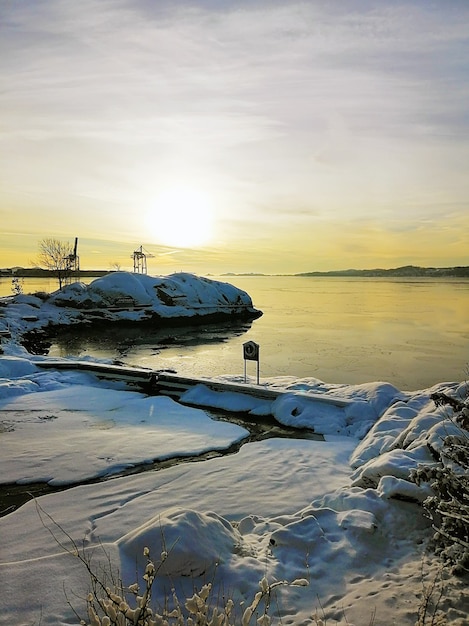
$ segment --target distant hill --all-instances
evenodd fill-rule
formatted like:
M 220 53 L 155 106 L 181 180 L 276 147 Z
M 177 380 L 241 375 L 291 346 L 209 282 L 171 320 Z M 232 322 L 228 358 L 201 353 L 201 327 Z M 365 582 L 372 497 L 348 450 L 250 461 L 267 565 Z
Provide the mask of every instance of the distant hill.
M 383 269 L 379 268 L 359 270 L 353 269 L 326 271 L 316 271 L 293 274 L 295 276 L 313 277 L 317 276 L 334 277 L 334 276 L 341 277 L 469 277 L 469 266 L 462 266 L 442 268 L 428 268 L 409 265 L 391 269 Z M 40 268 L 29 268 L 15 267 L 13 268 L 0 268 L 0 277 L 8 278 L 14 276 L 21 277 L 44 278 L 55 278 L 55 272 Z M 80 270 L 77 277 L 96 277 L 105 275 L 111 273 L 113 270 Z M 253 272 L 249 273 L 239 273 L 229 272 L 220 275 L 223 276 L 273 276 L 279 274 L 266 274 Z M 282 274 L 280 275 L 287 276 L 292 274 Z
M 272 274 L 257 273 L 259 272 L 240 273 L 228 272 L 220 275 L 223 276 L 268 276 Z
M 317 271 L 294 274 L 298 276 L 312 277 L 317 276 L 327 276 L 331 277 L 335 276 L 350 277 L 469 277 L 469 266 L 462 266 L 443 268 L 427 268 L 410 265 L 391 269 L 383 269 L 379 268 L 366 270 L 360 270 L 352 269 L 322 272 Z

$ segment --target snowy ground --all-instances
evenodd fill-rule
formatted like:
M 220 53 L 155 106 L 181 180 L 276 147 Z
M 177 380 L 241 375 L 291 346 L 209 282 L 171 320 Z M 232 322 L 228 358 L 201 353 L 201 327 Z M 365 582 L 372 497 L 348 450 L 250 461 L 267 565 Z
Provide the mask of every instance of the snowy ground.
M 382 381 L 356 386 L 330 385 L 314 379 L 263 379 L 260 384 L 281 392 L 276 400 L 260 400 L 244 394 L 211 392 L 205 385 L 196 386 L 182 398 L 193 406 L 184 406 L 164 397 L 150 397 L 117 384 L 103 383 L 89 373 L 40 369 L 36 362 L 45 357 L 32 357 L 13 341 L 8 341 L 0 358 L 0 434 L 2 445 L 0 480 L 3 484 L 42 481 L 71 488 L 30 502 L 0 519 L 0 625 L 73 624 L 78 622 L 69 604 L 84 615 L 89 578 L 81 562 L 71 553 L 70 538 L 86 551 L 97 569 L 101 563 L 119 573 L 127 586 L 142 576 L 143 549 L 148 545 L 155 560 L 171 546 L 155 585 L 155 603 L 173 587 L 183 599 L 209 579 L 214 583 L 215 597 L 232 596 L 239 611 L 251 601 L 263 576 L 269 581 L 306 579 L 309 586 L 278 586 L 273 616 L 280 616 L 283 624 L 311 624 L 316 611 L 330 623 L 368 625 L 374 613 L 376 625 L 414 625 L 423 585 L 431 582 L 439 565 L 422 557 L 430 531 L 419 502 L 428 494 L 409 481 L 409 472 L 419 464 L 434 463 L 442 438 L 452 429 L 447 408 L 436 408 L 429 395 L 438 390 L 462 398 L 468 391 L 466 383 L 442 383 L 431 389 L 404 393 Z M 248 432 L 241 426 L 211 419 L 204 410 L 193 405 L 217 407 L 249 414 L 251 419 L 270 412 L 280 423 L 325 434 L 325 441 L 274 438 L 244 445 L 236 453 L 119 478 L 111 476 L 136 464 L 223 450 L 244 439 Z M 441 604 L 453 626 L 469 625 L 466 584 L 451 578 Z M 109 478 L 93 484 L 77 484 L 98 477 Z M 343 407 L 323 401 L 340 397 Z
M 372 612 L 376 611 L 376 624 L 414 624 L 421 590 L 422 542 L 429 533 L 417 501 L 426 494 L 406 480 L 410 469 L 420 463 L 433 463 L 427 444 L 438 447 L 439 433 L 448 426 L 443 409 L 434 407 L 427 390 L 404 394 L 384 383 L 346 387 L 328 386 L 316 380 L 276 379 L 261 383 L 287 392 L 269 408 L 282 421 L 329 432 L 333 423 L 339 434 L 326 434 L 326 442 L 298 439 L 272 439 L 243 445 L 239 453 L 83 486 L 39 498 L 38 503 L 77 543 L 95 551 L 96 560 L 104 550 L 127 584 L 134 583 L 136 563 L 147 545 L 156 556 L 162 552 L 162 539 L 173 547 L 157 586 L 167 591 L 170 579 L 181 595 L 192 595 L 192 587 L 213 577 L 216 584 L 240 601 L 250 600 L 264 574 L 269 582 L 307 578 L 309 586 L 280 588 L 278 608 L 284 623 L 311 623 L 310 615 L 321 606 L 332 623 L 368 624 Z M 165 397 L 148 397 L 139 392 L 109 388 L 90 374 L 40 370 L 26 355 L 0 358 L 0 400 L 2 435 L 1 479 L 3 483 L 43 480 L 54 484 L 73 483 L 116 472 L 132 464 L 226 448 L 247 435 L 243 427 L 210 419 L 203 410 L 182 406 Z M 77 559 L 65 553 L 45 527 L 33 500 L 1 519 L 0 624 L 76 624 L 66 598 L 83 614 L 88 577 Z M 455 581 L 447 604 L 454 624 L 468 624 L 460 590 Z M 319 393 L 336 394 L 357 401 L 343 408 L 332 408 L 313 398 Z M 218 394 L 233 411 L 246 410 L 246 396 Z M 190 392 L 192 402 L 210 403 L 210 394 L 204 386 Z M 447 382 L 437 388 L 461 397 L 465 386 Z M 373 413 L 375 424 L 361 441 L 363 426 Z M 70 546 L 67 538 L 45 518 L 58 540 Z M 252 412 L 266 412 L 266 403 L 253 400 Z M 366 406 L 367 420 L 354 413 L 359 406 Z M 434 563 L 426 571 L 429 577 L 435 569 Z

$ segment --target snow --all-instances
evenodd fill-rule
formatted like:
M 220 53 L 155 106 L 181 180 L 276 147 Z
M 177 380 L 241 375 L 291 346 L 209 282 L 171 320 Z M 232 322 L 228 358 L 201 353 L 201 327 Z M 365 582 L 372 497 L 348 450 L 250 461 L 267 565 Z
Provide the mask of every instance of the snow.
M 260 380 L 262 398 L 236 391 L 215 391 L 203 382 L 185 393 L 183 405 L 163 396 L 150 396 L 120 383 L 103 382 L 90 372 L 39 368 L 37 362 L 45 358 L 31 356 L 13 339 L 1 342 L 4 352 L 0 357 L 0 435 L 2 439 L 0 482 L 6 484 L 44 481 L 64 489 L 28 502 L 0 519 L 0 624 L 77 624 L 68 602 L 83 615 L 89 580 L 84 567 L 74 555 L 70 539 L 91 558 L 96 569 L 113 567 L 127 585 L 141 580 L 145 546 L 157 562 L 166 552 L 154 586 L 153 600 L 160 603 L 173 587 L 180 598 L 189 597 L 208 580 L 213 582 L 216 597 L 232 596 L 240 613 L 252 600 L 264 576 L 269 583 L 307 579 L 309 586 L 277 586 L 274 615 L 286 624 L 313 624 L 312 615 L 325 616 L 329 624 L 368 624 L 374 612 L 377 624 L 415 625 L 422 584 L 433 580 L 439 564 L 433 559 L 424 559 L 425 542 L 432 533 L 420 507 L 430 488 L 409 481 L 409 473 L 419 464 L 434 464 L 442 436 L 452 430 L 451 409 L 435 406 L 430 396 L 438 390 L 463 399 L 469 390 L 465 382 L 444 382 L 429 389 L 404 393 L 385 382 L 371 382 L 365 385 L 331 385 L 313 378 L 297 380 L 287 377 Z M 250 441 L 240 418 L 236 424 L 212 418 L 210 408 L 224 409 L 253 420 L 270 414 L 277 422 L 298 430 L 298 437 Z M 464 583 L 450 577 L 441 604 L 453 626 L 469 624 Z M 155 284 L 138 278 L 130 295 L 142 305 Z M 180 462 L 137 473 L 137 467 L 180 457 Z M 14 305 L 18 328 L 30 301 Z M 121 277 L 116 274 L 106 288 L 121 293 Z M 219 382 L 240 383 L 238 378 L 223 376 Z M 309 431 L 324 435 L 324 441 L 308 436 Z M 174 293 L 182 286 L 175 280 Z
M 16 397 L 2 406 L 5 423 L 13 428 L 8 437 L 8 448 L 0 461 L 0 482 L 44 482 L 54 485 L 82 482 L 89 479 L 114 474 L 135 465 L 177 457 L 201 454 L 206 450 L 224 450 L 249 434 L 241 427 L 223 422 L 213 422 L 202 410 L 186 408 L 182 413 L 175 402 L 165 397 L 142 397 L 143 394 L 88 387 L 84 396 L 81 384 L 41 393 L 39 409 L 37 394 Z

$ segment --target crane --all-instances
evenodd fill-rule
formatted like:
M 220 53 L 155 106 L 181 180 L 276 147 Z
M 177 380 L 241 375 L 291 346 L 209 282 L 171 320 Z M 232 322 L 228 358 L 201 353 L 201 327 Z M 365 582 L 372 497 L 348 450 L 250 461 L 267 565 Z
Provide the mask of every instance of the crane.
M 134 266 L 134 273 L 147 274 L 147 263 L 146 258 L 154 258 L 154 255 L 145 250 L 145 253 L 142 245 L 136 250 L 135 250 L 131 256 L 133 258 Z
M 78 243 L 78 237 L 75 237 L 75 241 L 73 251 L 65 257 L 64 262 L 64 267 L 66 274 L 66 281 L 68 284 L 71 282 L 73 274 L 79 273 L 79 257 L 77 253 Z

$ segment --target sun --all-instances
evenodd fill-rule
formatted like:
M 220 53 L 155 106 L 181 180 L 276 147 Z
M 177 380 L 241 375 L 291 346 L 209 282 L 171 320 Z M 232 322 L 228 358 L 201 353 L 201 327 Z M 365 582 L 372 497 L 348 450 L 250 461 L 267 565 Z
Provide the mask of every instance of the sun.
M 195 189 L 183 187 L 174 187 L 163 191 L 156 197 L 148 214 L 148 226 L 154 238 L 164 245 L 176 247 L 196 247 L 201 246 L 209 242 L 213 234 L 214 219 L 212 205 L 210 197 L 201 191 Z

